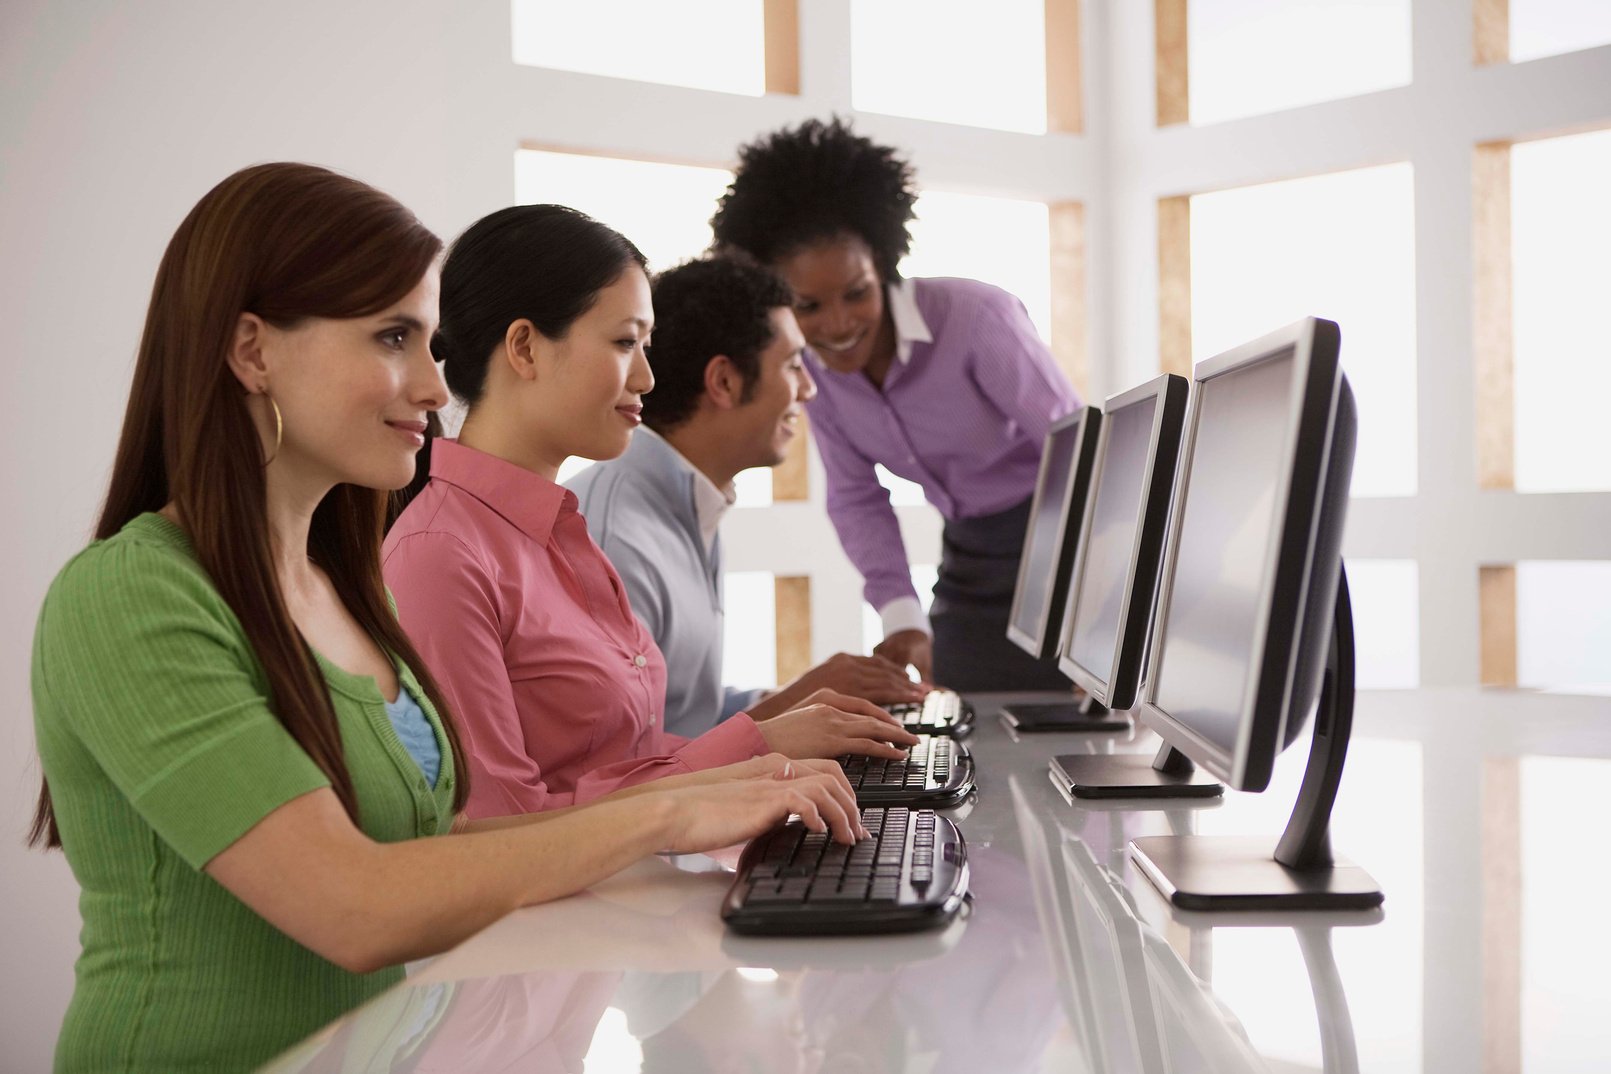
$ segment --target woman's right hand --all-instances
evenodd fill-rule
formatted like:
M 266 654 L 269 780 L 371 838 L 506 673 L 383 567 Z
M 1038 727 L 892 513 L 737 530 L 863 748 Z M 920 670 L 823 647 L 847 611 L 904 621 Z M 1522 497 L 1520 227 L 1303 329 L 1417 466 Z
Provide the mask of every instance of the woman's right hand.
M 806 704 L 783 714 L 755 724 L 771 750 L 793 758 L 832 758 L 848 753 L 895 759 L 904 758 L 906 748 L 918 743 L 918 737 L 906 731 L 894 717 L 869 701 L 829 690 L 819 690 L 809 697 Z
M 789 764 L 775 774 L 665 791 L 655 796 L 669 811 L 669 844 L 663 849 L 675 852 L 700 852 L 735 845 L 765 832 L 791 815 L 799 815 L 809 831 L 828 832 L 837 843 L 852 844 L 868 835 L 861 825 L 854 794 L 842 773 Z

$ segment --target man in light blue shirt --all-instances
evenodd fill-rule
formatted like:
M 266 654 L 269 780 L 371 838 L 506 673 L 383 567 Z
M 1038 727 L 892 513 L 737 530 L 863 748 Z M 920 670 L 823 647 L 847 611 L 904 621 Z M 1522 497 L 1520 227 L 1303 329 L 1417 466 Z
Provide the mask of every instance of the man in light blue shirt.
M 722 685 L 723 616 L 719 522 L 733 501 L 732 479 L 742 469 L 780 464 L 798 428 L 804 405 L 816 392 L 803 360 L 804 341 L 793 314 L 789 289 L 766 269 L 714 257 L 679 265 L 656 278 L 653 293 L 656 322 L 649 357 L 657 385 L 643 400 L 643 425 L 622 457 L 594 465 L 570 481 L 590 531 L 626 583 L 632 606 L 664 652 L 668 670 L 665 728 L 672 733 L 694 737 L 740 710 L 759 720 L 787 711 L 818 689 L 829 688 L 878 702 L 921 701 L 925 692 L 889 660 L 840 653 L 776 691 L 738 691 Z

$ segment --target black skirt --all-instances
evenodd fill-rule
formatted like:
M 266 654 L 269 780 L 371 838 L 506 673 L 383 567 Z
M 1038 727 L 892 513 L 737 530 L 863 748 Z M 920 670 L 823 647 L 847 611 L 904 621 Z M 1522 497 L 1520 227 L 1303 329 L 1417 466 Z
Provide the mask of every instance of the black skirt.
M 1071 685 L 1052 663 L 1035 660 L 1007 638 L 1006 633 L 1032 501 L 1028 500 L 994 515 L 946 521 L 942 536 L 942 552 L 930 615 L 934 636 L 934 683 L 964 692 L 1062 690 Z

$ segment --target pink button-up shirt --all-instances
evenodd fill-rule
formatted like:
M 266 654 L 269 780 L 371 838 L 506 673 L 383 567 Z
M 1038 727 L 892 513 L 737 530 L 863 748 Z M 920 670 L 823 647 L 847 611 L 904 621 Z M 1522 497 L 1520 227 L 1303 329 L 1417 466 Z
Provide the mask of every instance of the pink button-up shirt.
M 459 729 L 472 778 L 467 812 L 473 817 L 500 816 L 580 804 L 620 788 L 675 774 L 733 763 L 767 752 L 767 744 L 752 720 L 743 714 L 692 740 L 663 731 L 666 671 L 662 654 L 632 610 L 618 575 L 588 533 L 573 493 L 510 462 L 443 438 L 432 445 L 431 480 L 396 522 L 383 545 L 383 569 L 405 629 L 446 696 Z

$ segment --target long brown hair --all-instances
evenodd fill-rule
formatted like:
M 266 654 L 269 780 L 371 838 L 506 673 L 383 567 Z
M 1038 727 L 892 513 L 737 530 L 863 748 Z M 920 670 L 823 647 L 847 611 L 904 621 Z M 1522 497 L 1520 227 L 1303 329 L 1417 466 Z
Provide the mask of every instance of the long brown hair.
M 351 318 L 374 315 L 413 290 L 442 249 L 440 240 L 394 199 L 360 182 L 307 164 L 273 163 L 244 168 L 217 185 L 187 214 L 168 246 L 157 272 L 106 502 L 96 530 L 97 540 L 112 537 L 136 516 L 173 502 L 198 560 L 237 617 L 269 681 L 271 706 L 283 725 L 326 775 L 348 814 L 358 823 L 358 799 L 345 760 L 335 711 L 316 659 L 285 607 L 271 558 L 261 442 L 246 405 L 245 391 L 225 360 L 240 314 L 248 311 L 281 328 L 310 317 Z M 453 751 L 456 811 L 468 798 L 468 775 L 456 730 L 441 693 L 388 605 L 379 562 L 386 491 L 340 484 L 318 505 L 311 522 L 308 554 L 326 572 L 347 609 L 377 643 L 409 665 L 437 710 Z M 29 834 L 30 844 L 62 845 L 46 783 Z

